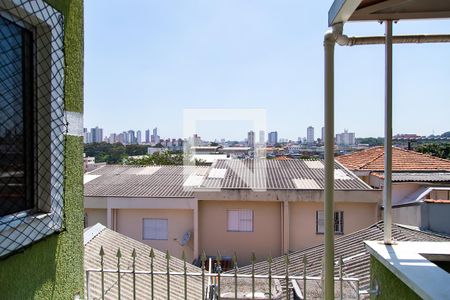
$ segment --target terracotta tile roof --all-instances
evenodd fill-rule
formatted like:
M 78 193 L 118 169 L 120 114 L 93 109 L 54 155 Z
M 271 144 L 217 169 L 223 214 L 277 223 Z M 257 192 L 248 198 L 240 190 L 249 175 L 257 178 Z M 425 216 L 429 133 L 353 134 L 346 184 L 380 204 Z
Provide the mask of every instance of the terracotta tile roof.
M 409 150 L 393 147 L 393 156 L 392 161 L 393 167 L 393 171 L 450 171 L 450 160 L 443 159 Z M 384 171 L 384 150 L 383 146 L 379 146 L 337 157 L 335 158 L 337 160 L 349 169 L 351 170 Z
M 432 203 L 445 204 L 450 204 L 450 200 L 446 200 L 445 198 L 445 200 L 433 199 L 425 199 L 424 201 L 428 203 Z

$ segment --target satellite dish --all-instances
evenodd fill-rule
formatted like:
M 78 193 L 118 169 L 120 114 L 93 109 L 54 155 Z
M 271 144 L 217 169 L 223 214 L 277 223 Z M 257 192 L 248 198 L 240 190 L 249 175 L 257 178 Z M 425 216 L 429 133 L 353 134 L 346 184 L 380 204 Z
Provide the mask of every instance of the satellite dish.
M 186 231 L 184 234 L 182 239 L 180 243 L 181 246 L 185 246 L 189 241 L 191 236 L 191 231 Z

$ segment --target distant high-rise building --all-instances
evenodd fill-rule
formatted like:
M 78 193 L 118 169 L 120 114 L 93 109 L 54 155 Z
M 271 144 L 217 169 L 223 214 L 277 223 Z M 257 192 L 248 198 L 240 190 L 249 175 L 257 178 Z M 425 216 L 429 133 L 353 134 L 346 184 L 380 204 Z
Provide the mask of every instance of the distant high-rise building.
M 272 145 L 276 145 L 278 142 L 278 135 L 277 131 L 273 131 L 268 134 L 268 144 L 274 146 Z
M 129 130 L 128 133 L 128 140 L 129 144 L 135 144 L 136 142 L 136 138 L 134 130 Z
M 83 140 L 85 144 L 93 143 L 92 142 L 92 136 L 90 132 L 89 132 L 87 128 L 84 128 L 83 131 Z
M 158 130 L 156 126 L 153 130 L 153 133 L 151 137 L 151 142 L 152 144 L 156 144 L 160 143 L 160 137 L 159 137 L 157 132 Z
M 344 133 L 336 134 L 336 144 L 344 146 L 353 145 L 355 144 L 355 133 L 349 132 L 348 131 L 346 128 L 344 131 Z
M 117 139 L 117 135 L 115 133 L 111 133 L 108 139 L 108 143 L 112 144 L 116 143 Z
M 311 145 L 314 144 L 314 128 L 311 126 L 310 125 L 307 129 L 307 144 Z
M 141 144 L 142 142 L 142 135 L 140 130 L 139 129 L 136 133 L 136 142 L 137 144 Z
M 148 128 L 145 132 L 145 143 L 148 144 L 151 142 L 151 138 L 150 131 Z
M 126 138 L 124 133 L 120 133 L 119 135 L 118 133 L 117 140 L 118 142 L 122 144 L 126 144 Z
M 98 127 L 92 128 L 91 129 L 91 138 L 93 143 L 101 143 L 103 140 L 103 129 Z
M 265 142 L 265 132 L 264 130 L 260 130 L 259 133 L 259 144 L 263 145 Z
M 254 131 L 250 131 L 248 132 L 248 136 L 247 143 L 248 147 L 252 147 L 252 149 L 255 145 L 255 133 Z

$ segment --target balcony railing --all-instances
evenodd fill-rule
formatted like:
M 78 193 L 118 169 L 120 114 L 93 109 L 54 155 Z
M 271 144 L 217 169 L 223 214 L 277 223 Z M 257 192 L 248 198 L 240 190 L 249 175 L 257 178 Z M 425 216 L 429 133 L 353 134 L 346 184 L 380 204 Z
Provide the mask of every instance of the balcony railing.
M 182 257 L 183 265 L 179 271 L 173 271 L 173 264 L 171 265 L 171 256 L 167 250 L 165 257 L 166 270 L 155 270 L 154 263 L 155 255 L 153 248 L 147 256 L 150 260 L 149 269 L 138 269 L 136 265 L 137 252 L 133 250 L 131 256 L 131 265 L 123 266 L 121 261 L 122 255 L 120 247 L 114 255 L 117 260 L 116 269 L 104 268 L 104 259 L 105 253 L 102 246 L 99 253 L 99 268 L 85 269 L 86 281 L 86 299 L 139 299 L 138 290 L 143 291 L 151 299 L 215 299 L 306 299 L 314 297 L 322 297 L 323 276 L 308 276 L 306 268 L 308 263 L 306 255 L 303 259 L 303 274 L 290 274 L 289 269 L 290 264 L 288 255 L 284 255 L 284 275 L 274 275 L 272 270 L 272 257 L 267 257 L 268 269 L 268 274 L 256 274 L 255 269 L 256 258 L 252 254 L 251 261 L 251 273 L 240 273 L 237 262 L 237 255 L 232 256 L 232 269 L 227 272 L 222 272 L 221 267 L 223 260 L 219 252 L 215 259 L 216 265 L 212 267 L 213 261 L 203 253 L 200 258 L 200 272 L 189 272 L 184 252 Z M 360 291 L 359 278 L 345 277 L 343 270 L 344 265 L 341 257 L 338 263 L 339 267 L 339 275 L 334 278 L 336 283 L 335 299 L 359 299 L 365 293 Z M 146 284 L 137 285 L 137 278 L 146 277 Z M 177 294 L 171 293 L 171 289 L 178 289 Z M 196 287 L 192 283 L 192 278 L 197 282 Z M 109 275 L 108 284 L 104 278 Z M 194 293 L 191 289 L 197 289 Z

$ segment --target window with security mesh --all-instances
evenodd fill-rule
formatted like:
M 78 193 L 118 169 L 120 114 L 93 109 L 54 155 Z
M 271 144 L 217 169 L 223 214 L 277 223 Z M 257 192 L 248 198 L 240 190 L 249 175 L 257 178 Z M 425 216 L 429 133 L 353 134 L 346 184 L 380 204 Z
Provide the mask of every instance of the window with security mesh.
M 41 0 L 25 1 L 0 0 L 0 257 L 7 255 L 63 228 L 64 150 L 64 134 L 66 130 L 66 124 L 64 116 L 64 82 L 63 19 L 61 14 Z

